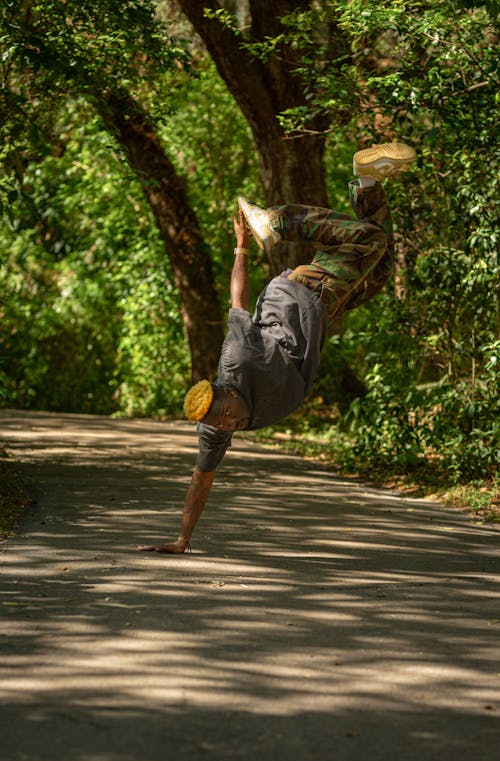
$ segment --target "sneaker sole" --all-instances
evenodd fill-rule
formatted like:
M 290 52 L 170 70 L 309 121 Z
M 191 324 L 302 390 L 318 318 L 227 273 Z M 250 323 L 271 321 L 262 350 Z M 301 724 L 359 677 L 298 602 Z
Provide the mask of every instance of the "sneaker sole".
M 354 166 L 360 169 L 366 170 L 370 168 L 381 171 L 385 174 L 390 174 L 408 166 L 412 162 L 416 159 L 416 151 L 408 145 L 401 143 L 388 143 L 361 150 L 354 154 L 353 160 Z

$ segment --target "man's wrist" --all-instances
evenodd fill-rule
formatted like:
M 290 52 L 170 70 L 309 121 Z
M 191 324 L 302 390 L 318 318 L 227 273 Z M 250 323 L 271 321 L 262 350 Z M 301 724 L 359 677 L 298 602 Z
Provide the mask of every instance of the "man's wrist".
M 247 255 L 249 254 L 249 249 L 246 247 L 240 246 L 236 246 L 234 249 L 234 255 L 240 254 Z

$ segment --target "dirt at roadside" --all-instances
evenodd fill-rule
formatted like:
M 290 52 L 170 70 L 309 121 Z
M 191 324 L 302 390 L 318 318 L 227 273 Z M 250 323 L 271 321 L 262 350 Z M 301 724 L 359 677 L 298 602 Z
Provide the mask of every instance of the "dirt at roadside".
M 4 539 L 11 534 L 16 525 L 31 501 L 26 489 L 25 485 L 16 470 L 15 463 L 9 456 L 8 450 L 0 446 L 0 540 Z

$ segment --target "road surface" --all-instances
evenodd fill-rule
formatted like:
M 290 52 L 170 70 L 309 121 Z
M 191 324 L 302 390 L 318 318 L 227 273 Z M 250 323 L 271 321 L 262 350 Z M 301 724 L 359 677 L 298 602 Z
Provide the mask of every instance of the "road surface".
M 1 547 L 0 693 L 1 703 L 0 758 L 4 761 L 225 761 L 365 761 L 497 761 L 500 744 L 500 534 L 498 526 L 479 525 L 459 511 L 340 478 L 323 468 L 237 440 L 220 469 L 207 508 L 194 534 L 192 554 L 172 556 L 136 552 L 136 545 L 177 538 L 181 506 L 195 458 L 196 440 L 191 424 L 0 410 L 0 435 L 15 456 L 36 500 L 16 535 Z

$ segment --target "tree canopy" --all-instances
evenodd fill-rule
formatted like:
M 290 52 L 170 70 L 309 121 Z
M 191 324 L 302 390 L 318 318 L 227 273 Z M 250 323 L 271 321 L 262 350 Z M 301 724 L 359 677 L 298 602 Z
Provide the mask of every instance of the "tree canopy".
M 178 414 L 189 379 L 214 375 L 224 328 L 233 243 L 231 217 L 239 193 L 264 204 L 293 201 L 346 208 L 346 188 L 352 152 L 374 141 L 403 140 L 417 148 L 419 166 L 388 187 L 396 225 L 397 268 L 394 281 L 384 294 L 347 317 L 339 334 L 329 340 L 307 413 L 285 426 L 308 425 L 315 437 L 330 441 L 347 468 L 365 462 L 408 470 L 432 459 L 453 478 L 479 478 L 496 473 L 499 447 L 498 384 L 498 218 L 498 9 L 495 2 L 336 0 L 275 0 L 272 15 L 264 1 L 118 0 L 7 0 L 0 10 L 0 139 L 2 224 L 0 228 L 0 404 L 86 412 L 157 415 Z M 302 251 L 253 254 L 251 275 L 255 292 L 283 266 L 303 262 Z

